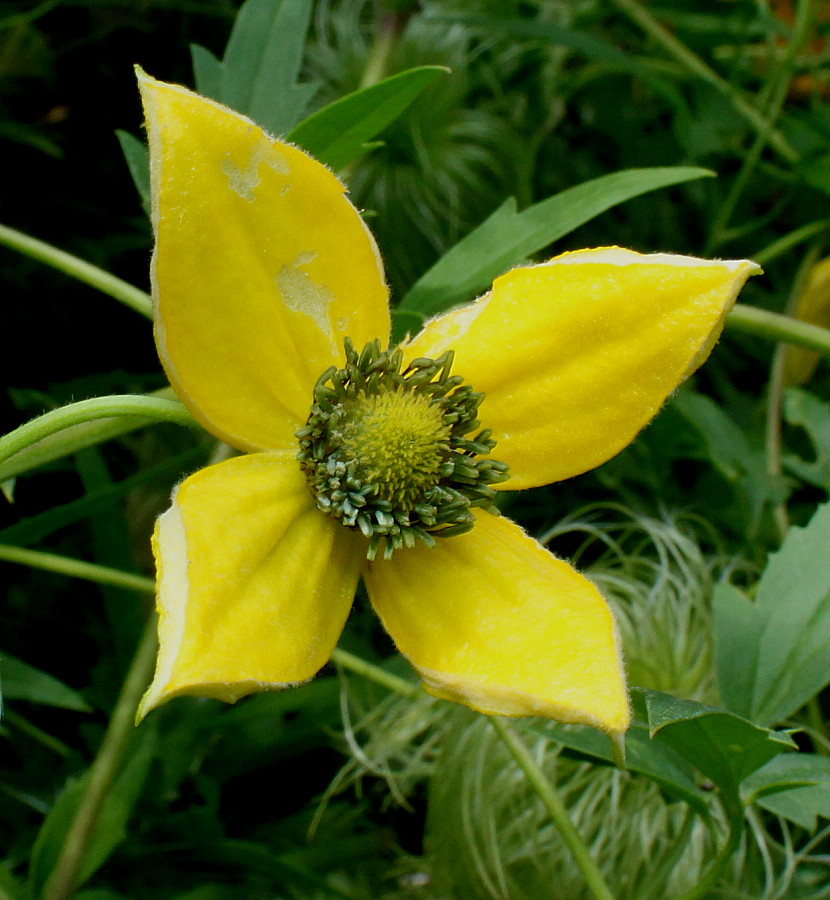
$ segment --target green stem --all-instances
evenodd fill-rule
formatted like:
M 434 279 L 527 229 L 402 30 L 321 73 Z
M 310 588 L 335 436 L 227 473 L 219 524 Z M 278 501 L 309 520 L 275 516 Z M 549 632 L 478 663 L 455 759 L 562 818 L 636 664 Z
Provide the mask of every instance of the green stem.
M 135 717 L 139 702 L 152 675 L 155 663 L 157 645 L 155 620 L 151 618 L 146 627 L 123 686 L 101 746 L 88 774 L 85 790 L 52 872 L 43 890 L 42 900 L 65 900 L 76 890 L 79 870 L 89 841 L 108 791 L 120 770 L 135 729 Z
M 413 699 L 421 695 L 421 689 L 416 685 L 390 673 L 373 664 L 337 647 L 332 653 L 331 660 L 343 668 L 360 675 L 396 693 Z
M 379 83 L 386 76 L 391 56 L 400 28 L 400 16 L 396 13 L 378 8 L 376 15 L 377 22 L 374 39 L 359 85 L 359 89 L 363 89 Z
M 765 112 L 766 128 L 758 131 L 749 151 L 745 156 L 739 173 L 733 181 L 727 196 L 720 208 L 712 226 L 710 238 L 704 255 L 711 255 L 714 247 L 724 242 L 727 229 L 740 199 L 760 159 L 762 151 L 770 140 L 772 129 L 780 114 L 787 96 L 797 53 L 807 37 L 812 20 L 811 9 L 811 0 L 802 0 L 798 5 L 794 29 L 786 51 L 769 81 L 771 100 Z
M 830 357 L 830 331 L 821 327 L 797 320 L 791 317 L 737 303 L 726 318 L 726 326 L 735 330 L 766 338 L 773 341 L 780 341 L 802 347 Z
M 579 833 L 574 827 L 561 801 L 521 741 L 503 719 L 490 716 L 490 722 L 535 790 L 572 854 L 596 900 L 613 900 L 613 897 Z M 347 651 L 338 648 L 331 655 L 332 661 L 343 667 L 405 697 L 413 699 L 422 693 L 419 687 Z
M 103 584 L 111 585 L 135 591 L 152 593 L 155 589 L 153 579 L 100 565 L 55 554 L 13 546 L 0 544 L 0 561 L 15 563 L 25 565 L 42 570 Z
M 615 900 L 605 881 L 599 869 L 578 832 L 572 823 L 560 798 L 521 740 L 507 723 L 499 717 L 490 717 L 490 723 L 536 792 L 584 876 L 589 889 L 595 900 Z
M 758 251 L 752 254 L 752 259 L 760 265 L 764 266 L 797 245 L 830 229 L 830 220 L 822 219 L 807 224 L 796 229 Z
M 490 717 L 490 723 L 506 746 L 536 792 L 582 872 L 595 900 L 615 900 L 581 837 L 571 822 L 563 804 L 521 741 L 501 718 Z M 413 699 L 422 694 L 420 688 L 348 652 L 338 648 L 332 653 L 332 660 L 343 667 L 399 694 Z
M 73 426 L 96 420 L 124 416 L 143 418 L 153 421 L 163 421 L 192 427 L 196 425 L 191 415 L 179 401 L 165 398 L 142 395 L 111 395 L 87 399 L 52 410 L 28 422 L 0 438 L 0 462 L 4 462 L 37 442 Z
M 48 265 L 110 296 L 150 319 L 153 315 L 151 298 L 144 292 L 108 272 L 58 248 L 9 227 L 0 225 L 0 243 L 10 248 Z
M 798 161 L 799 154 L 756 108 L 741 97 L 732 86 L 692 52 L 657 20 L 654 16 L 635 0 L 611 0 L 621 11 L 636 23 L 682 65 L 690 72 L 705 81 L 725 96 L 739 113 L 760 133 L 766 135 L 770 145 L 785 159 L 791 163 Z

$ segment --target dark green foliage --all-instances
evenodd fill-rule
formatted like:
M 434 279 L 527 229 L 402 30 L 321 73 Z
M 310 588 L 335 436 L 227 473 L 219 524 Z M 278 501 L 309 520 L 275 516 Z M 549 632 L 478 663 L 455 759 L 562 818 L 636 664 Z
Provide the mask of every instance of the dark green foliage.
M 812 20 L 821 4 L 796 4 L 793 20 L 754 0 L 423 2 L 332 0 L 149 0 L 143 3 L 10 0 L 0 11 L 0 137 L 6 173 L 1 220 L 148 288 L 147 158 L 132 67 L 196 88 L 315 153 L 342 176 L 378 239 L 393 295 L 395 336 L 416 332 L 424 318 L 483 291 L 506 268 L 568 249 L 618 244 L 635 249 L 760 259 L 767 272 L 742 294 L 742 301 L 782 313 L 794 307 L 805 267 L 829 253 L 830 201 L 827 23 Z M 511 517 L 590 574 L 615 607 L 634 687 L 635 722 L 627 738 L 627 771 L 613 768 L 610 740 L 596 731 L 537 720 L 516 726 L 558 792 L 619 900 L 667 896 L 826 898 L 830 780 L 828 753 L 830 474 L 830 379 L 825 361 L 809 383 L 784 389 L 770 343 L 729 329 L 712 358 L 631 447 L 590 475 L 498 500 Z M 132 732 L 79 856 L 77 900 L 162 900 L 584 898 L 586 886 L 534 792 L 481 716 L 411 693 L 412 675 L 359 599 L 342 644 L 397 682 L 401 694 L 331 666 L 309 685 L 247 698 L 232 708 L 210 700 L 175 699 Z M 72 829 L 128 667 L 150 611 L 150 530 L 178 481 L 222 452 L 202 432 L 135 418 L 93 421 L 0 460 L 0 485 L 15 500 L 0 511 L 0 547 L 46 552 L 130 573 L 130 586 L 112 587 L 6 562 L 0 671 L 4 716 L 0 729 L 0 898 L 39 900 Z M 3 248 L 3 330 L 10 428 L 49 409 L 88 397 L 164 390 L 148 321 L 56 272 Z

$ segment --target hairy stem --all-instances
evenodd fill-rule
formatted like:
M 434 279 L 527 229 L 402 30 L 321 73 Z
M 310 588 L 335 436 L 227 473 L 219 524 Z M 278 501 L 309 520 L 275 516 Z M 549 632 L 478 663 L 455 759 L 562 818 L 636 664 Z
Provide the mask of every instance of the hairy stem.
M 830 356 L 830 330 L 795 319 L 791 317 L 737 303 L 728 315 L 726 322 L 728 328 L 766 338 L 770 340 L 784 342 L 815 351 L 825 356 Z
M 0 561 L 16 563 L 51 572 L 94 582 L 142 592 L 152 593 L 154 589 L 153 579 L 100 565 L 55 554 L 10 545 L 0 544 Z
M 0 225 L 0 243 L 10 248 L 50 266 L 110 296 L 150 319 L 153 314 L 151 299 L 146 293 L 104 270 L 88 262 L 37 239 L 9 227 Z
M 195 421 L 185 407 L 177 400 L 144 395 L 112 395 L 88 399 L 57 408 L 41 415 L 0 438 L 0 463 L 5 461 L 36 443 L 74 426 L 97 420 L 124 416 L 157 421 L 170 422 L 190 427 L 196 426 Z
M 614 896 L 608 887 L 597 865 L 570 819 L 560 797 L 533 758 L 525 745 L 503 718 L 491 717 L 490 723 L 536 792 L 584 876 L 591 895 L 597 900 L 614 900 Z
M 406 697 L 415 698 L 421 694 L 420 688 L 416 685 L 390 673 L 379 667 L 349 652 L 336 647 L 331 656 L 332 662 L 354 673 L 362 676 L 394 692 Z

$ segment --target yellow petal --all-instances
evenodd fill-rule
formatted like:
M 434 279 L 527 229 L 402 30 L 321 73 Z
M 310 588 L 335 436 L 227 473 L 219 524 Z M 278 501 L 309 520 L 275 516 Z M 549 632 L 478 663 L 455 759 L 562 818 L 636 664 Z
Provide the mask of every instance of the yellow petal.
M 343 359 L 342 337 L 350 336 L 358 348 L 377 337 L 387 341 L 389 328 L 386 289 L 377 247 L 334 174 L 298 149 L 270 138 L 247 118 L 182 88 L 140 76 L 149 139 L 156 247 L 153 264 L 153 292 L 156 303 L 156 339 L 164 367 L 179 396 L 208 430 L 235 446 L 247 450 L 295 447 L 294 432 L 307 419 L 313 385 L 324 370 Z
M 799 297 L 795 315 L 799 320 L 826 328 L 830 327 L 830 257 L 819 262 L 811 269 L 804 289 Z M 784 380 L 787 385 L 801 385 L 806 383 L 812 376 L 821 358 L 818 353 L 793 346 L 785 346 Z
M 590 724 L 616 736 L 628 727 L 629 716 L 624 677 L 612 614 L 595 587 L 564 562 L 555 558 L 511 521 L 481 511 L 472 532 L 438 541 L 436 547 L 399 550 L 389 561 L 375 561 L 364 575 L 372 602 L 401 652 L 410 659 L 432 694 L 459 702 L 485 713 L 513 716 L 544 715 L 563 721 Z
M 720 332 L 726 314 L 747 277 L 761 269 L 750 261 L 709 261 L 665 254 L 643 255 L 616 247 L 567 253 L 544 264 L 515 269 L 497 279 L 489 296 L 431 321 L 407 349 L 408 356 L 436 356 L 450 347 L 456 351 L 454 370 L 485 396 L 479 415 L 498 443 L 492 455 L 510 465 L 511 479 L 497 487 L 514 490 L 553 482 L 581 473 L 603 463 L 628 444 L 657 411 L 674 388 L 705 360 Z
M 172 506 L 158 521 L 153 543 L 158 567 L 159 655 L 155 678 L 141 704 L 140 716 L 173 696 L 188 694 L 217 697 L 230 702 L 254 691 L 285 686 L 309 679 L 326 663 L 346 620 L 357 582 L 366 543 L 333 521 L 315 508 L 296 460 L 286 454 L 263 453 L 234 458 L 191 475 L 175 492 Z

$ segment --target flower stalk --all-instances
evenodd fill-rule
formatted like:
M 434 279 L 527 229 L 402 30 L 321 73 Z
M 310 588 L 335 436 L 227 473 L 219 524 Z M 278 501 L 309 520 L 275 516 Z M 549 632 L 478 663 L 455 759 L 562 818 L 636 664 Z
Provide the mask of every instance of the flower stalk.
M 153 579 L 112 568 L 47 552 L 7 545 L 0 545 L 0 560 L 29 566 L 42 570 L 116 587 L 148 593 L 153 593 L 155 583 Z
M 0 243 L 10 248 L 50 266 L 112 297 L 147 318 L 152 318 L 152 302 L 149 295 L 125 281 L 90 263 L 51 245 L 9 227 L 0 225 Z
M 727 316 L 726 325 L 732 329 L 768 339 L 772 341 L 792 344 L 830 357 L 830 330 L 795 319 L 789 316 L 741 304 L 736 304 Z
M 141 395 L 113 395 L 84 400 L 52 410 L 28 422 L 0 439 L 0 462 L 4 462 L 36 443 L 74 426 L 113 417 L 135 417 L 155 422 L 164 421 L 192 427 L 196 424 L 190 414 L 178 400 Z
M 491 717 L 489 721 L 499 738 L 504 744 L 539 798 L 583 874 L 594 900 L 614 900 L 613 896 L 581 836 L 572 823 L 562 801 L 521 740 L 504 718 Z M 370 680 L 403 696 L 414 699 L 421 691 L 418 687 L 344 650 L 336 649 L 332 654 L 332 661 L 344 668 Z
M 582 873 L 592 896 L 597 900 L 614 900 L 614 896 L 607 885 L 595 861 L 569 817 L 562 801 L 547 778 L 536 763 L 525 745 L 504 719 L 497 717 L 492 717 L 489 722 L 523 772 L 543 804 Z
M 67 900 L 78 886 L 78 876 L 88 844 L 103 806 L 108 791 L 119 772 L 133 737 L 136 711 L 141 697 L 152 675 L 157 647 L 155 620 L 152 616 L 146 627 L 125 680 L 100 749 L 89 771 L 86 787 L 54 868 L 43 890 L 42 900 Z

